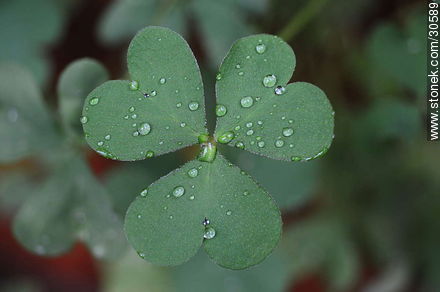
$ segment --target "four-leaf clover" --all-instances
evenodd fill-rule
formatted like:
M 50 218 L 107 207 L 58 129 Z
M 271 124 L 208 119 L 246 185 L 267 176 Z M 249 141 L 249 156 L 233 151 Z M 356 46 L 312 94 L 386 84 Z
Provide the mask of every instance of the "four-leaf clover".
M 126 214 L 125 229 L 129 241 L 142 258 L 159 265 L 179 265 L 196 254 L 201 245 L 216 263 L 229 269 L 243 269 L 261 262 L 277 245 L 281 232 L 282 223 L 279 210 L 271 197 L 251 177 L 229 162 L 217 151 L 217 142 L 276 159 L 291 161 L 305 161 L 319 157 L 326 152 L 333 139 L 333 113 L 331 105 L 323 92 L 311 84 L 300 82 L 287 85 L 295 66 L 295 56 L 289 45 L 276 36 L 260 34 L 240 39 L 233 46 L 223 62 L 217 75 L 217 126 L 213 138 L 207 135 L 202 79 L 198 66 L 188 45 L 182 37 L 169 29 L 158 27 L 147 27 L 136 35 L 129 46 L 127 64 L 132 80 L 108 81 L 92 91 L 86 99 L 81 120 L 87 140 L 91 147 L 104 156 L 115 160 L 131 161 L 149 158 L 198 143 L 201 149 L 198 157 L 149 186 L 132 202 Z

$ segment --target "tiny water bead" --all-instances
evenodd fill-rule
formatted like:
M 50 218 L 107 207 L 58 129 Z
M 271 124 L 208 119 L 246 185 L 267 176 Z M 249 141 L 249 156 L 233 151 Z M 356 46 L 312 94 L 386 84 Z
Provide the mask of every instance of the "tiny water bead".
M 218 117 L 222 117 L 226 115 L 227 111 L 227 110 L 226 106 L 222 105 L 217 105 L 216 108 L 216 116 Z
M 179 197 L 183 196 L 185 192 L 185 188 L 182 186 L 177 186 L 179 187 L 175 187 L 172 193 L 174 197 L 178 198 Z
M 157 93 L 154 89 L 151 93 L 151 96 L 156 96 L 157 94 Z
M 143 197 L 146 197 L 148 193 L 148 189 L 143 189 L 145 190 L 141 191 L 140 195 Z
M 265 142 L 263 141 L 259 141 L 257 144 L 259 148 L 263 148 L 265 146 Z
M 143 123 L 143 125 L 142 123 L 138 129 L 139 134 L 143 136 L 144 136 L 150 133 L 151 131 L 151 127 L 149 123 Z
M 231 131 L 229 131 L 227 132 L 222 135 L 217 139 L 219 143 L 226 144 L 230 142 L 235 136 L 235 134 Z
M 86 124 L 88 122 L 88 118 L 86 116 L 82 116 L 80 119 L 80 121 L 82 124 Z
M 263 79 L 263 85 L 268 88 L 275 86 L 275 85 L 277 81 L 277 79 L 275 75 L 271 74 L 266 76 Z
M 286 90 L 285 87 L 281 86 L 277 86 L 274 91 L 275 91 L 276 96 L 277 95 L 281 95 L 284 94 Z
M 211 227 L 207 227 L 205 230 L 204 234 L 204 238 L 207 239 L 211 239 L 215 237 L 216 233 L 216 231 Z
M 246 134 L 246 135 L 250 136 L 254 134 L 254 130 L 251 129 L 247 131 Z
M 135 137 L 139 136 L 139 132 L 137 131 L 135 131 L 135 133 L 134 131 L 132 135 Z
M 130 90 L 138 90 L 139 88 L 139 83 L 137 81 L 133 80 L 129 83 L 129 86 Z
M 230 216 L 232 213 L 232 211 L 228 210 L 226 213 L 226 215 Z
M 194 200 L 195 198 L 194 194 L 193 196 L 192 194 L 189 198 L 190 200 Z
M 138 252 L 139 258 L 140 256 L 143 260 L 144 259 L 146 255 L 144 254 L 146 253 Z
M 245 147 L 244 143 L 240 141 L 236 143 L 235 146 L 240 149 L 244 149 Z
M 164 77 L 160 78 L 159 83 L 161 84 L 165 84 L 166 82 L 166 78 L 162 78 Z
M 284 128 L 283 128 L 282 132 L 283 136 L 288 137 L 292 135 L 294 131 L 293 130 L 292 128 L 288 127 Z
M 110 140 L 111 139 L 111 135 L 107 135 L 103 138 L 106 140 Z
M 176 107 L 179 108 L 182 106 L 182 103 L 180 102 L 176 104 Z
M 247 124 L 246 122 L 246 126 L 247 128 L 251 128 L 253 125 L 253 123 L 252 122 L 248 122 Z
M 248 191 L 244 191 L 243 194 L 245 196 L 249 195 L 249 192 Z
M 258 44 L 255 48 L 256 52 L 259 54 L 263 54 L 266 50 L 266 45 L 264 44 L 260 44 L 262 43 Z
M 216 76 L 216 80 L 218 81 L 222 79 L 222 74 L 221 73 L 217 73 Z
M 130 112 L 134 112 L 135 110 L 135 109 L 132 105 L 129 109 Z
M 90 105 L 97 105 L 99 102 L 99 98 L 95 97 L 96 98 L 92 98 L 89 102 Z
M 199 103 L 197 102 L 191 102 L 190 104 L 189 102 L 188 108 L 192 111 L 196 111 L 199 107 Z
M 203 225 L 206 226 L 210 224 L 210 220 L 209 219 L 205 217 L 203 221 L 202 222 Z
M 104 142 L 100 141 L 96 144 L 99 146 L 103 146 Z
M 180 128 L 181 126 L 182 128 L 186 126 L 186 123 L 185 122 L 181 122 L 180 124 Z
M 187 173 L 189 177 L 194 178 L 198 176 L 198 170 L 197 168 L 193 168 L 189 170 L 188 171 Z
M 147 98 L 151 96 L 147 93 L 143 93 L 143 95 L 146 99 Z
M 276 140 L 275 142 L 275 146 L 278 148 L 280 148 L 284 146 L 284 141 L 282 140 Z
M 240 63 L 239 65 L 238 63 L 235 67 L 236 69 L 240 69 L 241 67 Z
M 254 101 L 252 97 L 250 96 L 245 96 L 247 97 L 243 97 L 240 101 L 240 103 L 243 108 L 247 108 L 251 107 L 254 103 Z
M 300 161 L 303 159 L 301 157 L 297 156 L 292 156 L 291 159 L 293 161 Z
M 154 157 L 154 152 L 150 150 L 148 151 L 147 151 L 145 156 L 146 158 L 150 158 Z

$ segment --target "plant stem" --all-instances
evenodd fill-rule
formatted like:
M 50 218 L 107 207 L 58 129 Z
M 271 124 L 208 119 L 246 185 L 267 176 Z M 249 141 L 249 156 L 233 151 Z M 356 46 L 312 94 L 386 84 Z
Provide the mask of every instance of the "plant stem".
M 324 7 L 328 0 L 309 0 L 307 4 L 296 14 L 292 17 L 288 24 L 282 29 L 278 35 L 286 41 L 291 40 L 297 33 L 301 31 L 301 29 L 317 15 L 322 9 Z

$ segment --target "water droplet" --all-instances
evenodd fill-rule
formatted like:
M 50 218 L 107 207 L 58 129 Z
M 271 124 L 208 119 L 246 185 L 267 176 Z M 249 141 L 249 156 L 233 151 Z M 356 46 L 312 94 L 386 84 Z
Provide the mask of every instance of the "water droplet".
M 275 142 L 275 146 L 278 148 L 285 146 L 284 145 L 284 141 L 282 140 L 276 140 Z
M 138 129 L 139 134 L 143 136 L 149 134 L 151 130 L 151 127 L 149 123 L 143 123 L 143 125 L 142 123 Z
M 284 94 L 286 90 L 285 87 L 281 86 L 277 86 L 275 89 L 275 93 L 276 95 L 280 95 Z
M 137 114 L 133 114 L 131 117 L 133 118 L 131 119 L 136 119 L 137 118 Z
M 247 124 L 246 122 L 246 126 L 247 128 L 251 128 L 253 125 L 253 123 L 252 122 L 248 122 Z
M 263 138 L 261 136 L 257 136 L 256 139 L 258 141 L 259 141 Z
M 193 196 L 192 194 L 189 198 L 190 200 L 194 200 L 195 198 L 194 194 Z
M 169 219 L 173 219 L 173 215 L 171 215 L 170 214 Z
M 232 213 L 232 211 L 228 210 L 227 212 L 226 210 L 226 215 L 230 216 Z
M 265 146 L 265 142 L 263 141 L 261 141 L 257 143 L 258 147 L 263 148 Z
M 240 63 L 239 65 L 238 63 L 235 67 L 236 69 L 240 69 L 241 67 Z
M 248 55 L 247 54 L 246 59 L 250 59 L 251 57 L 252 56 Z
M 303 159 L 301 157 L 297 156 L 292 156 L 291 159 L 293 161 L 300 161 Z
M 183 186 L 177 186 L 179 187 L 175 187 L 172 194 L 173 194 L 173 196 L 177 198 L 182 196 L 183 194 L 184 196 L 185 190 Z
M 237 74 L 240 76 L 243 76 L 244 74 L 245 73 L 241 71 Z
M 180 102 L 176 104 L 176 107 L 179 108 L 182 106 L 182 103 Z
M 143 95 L 145 98 L 149 98 L 151 96 L 147 93 L 143 93 Z
M 241 128 L 238 124 L 234 129 L 234 130 L 239 131 Z
M 132 135 L 135 137 L 139 136 L 139 132 L 137 131 L 135 131 L 135 133 L 134 131 Z
M 82 124 L 86 124 L 88 122 L 88 118 L 86 116 L 82 116 L 80 119 L 80 121 Z
M 227 132 L 222 135 L 217 139 L 219 143 L 226 144 L 230 142 L 235 136 L 235 134 L 231 131 L 229 131 Z
M 288 137 L 292 135 L 294 131 L 293 130 L 292 128 L 288 127 L 287 128 L 283 128 L 282 132 L 283 136 Z
M 226 115 L 227 111 L 227 110 L 226 106 L 222 105 L 217 105 L 216 108 L 216 116 L 218 117 L 222 117 Z
M 139 252 L 138 251 L 139 258 L 140 256 L 143 260 L 145 257 L 145 253 Z
M 247 131 L 246 134 L 246 135 L 250 136 L 254 134 L 254 131 L 251 129 Z
M 259 54 L 263 54 L 266 50 L 266 46 L 263 44 L 258 44 L 255 48 L 256 52 Z
M 199 107 L 199 103 L 197 102 L 190 102 L 188 106 L 191 111 L 194 111 L 198 109 Z
M 243 194 L 245 196 L 249 195 L 249 192 L 248 191 L 244 191 Z
M 138 219 L 142 218 L 142 216 L 143 215 L 139 214 L 137 216 Z
M 166 82 L 166 78 L 162 78 L 164 77 L 160 78 L 159 82 L 161 83 L 159 84 L 165 84 Z
M 97 105 L 99 102 L 99 98 L 95 97 L 96 98 L 92 98 L 89 102 L 90 105 Z
M 214 238 L 216 234 L 215 230 L 211 227 L 207 227 L 205 230 L 204 237 L 206 239 L 210 239 Z
M 104 142 L 100 141 L 96 144 L 99 146 L 103 146 Z
M 146 197 L 148 193 L 148 189 L 144 189 L 140 194 L 142 197 Z
M 135 110 L 135 109 L 132 105 L 129 109 L 130 112 L 134 112 Z
M 261 121 L 257 121 L 258 126 L 259 125 L 263 125 L 263 121 L 259 120 Z
M 144 157 L 149 158 L 155 157 L 154 156 L 154 152 L 150 150 L 146 152 L 146 156 Z
M 151 96 L 156 96 L 157 94 L 157 93 L 154 89 L 151 93 Z
M 198 170 L 197 168 L 193 168 L 189 170 L 188 171 L 187 173 L 189 177 L 194 178 L 198 176 Z
M 266 76 L 263 78 L 263 84 L 264 86 L 269 88 L 275 86 L 275 85 L 277 81 L 277 79 L 275 75 L 271 74 Z
M 181 122 L 180 124 L 180 128 L 181 126 L 182 128 L 186 126 L 186 123 L 185 122 Z
M 218 81 L 222 79 L 222 74 L 221 73 L 217 73 L 216 76 L 216 80 Z
M 293 123 L 293 120 L 290 120 L 288 121 L 290 125 L 291 124 Z
M 133 80 L 129 83 L 129 86 L 130 90 L 138 90 L 139 88 L 139 83 L 137 81 Z
M 236 143 L 235 146 L 240 149 L 245 149 L 245 146 L 243 142 L 240 141 Z
M 111 139 L 111 135 L 107 135 L 103 138 L 106 140 L 110 140 Z
M 203 221 L 202 222 L 203 225 L 206 226 L 210 224 L 210 223 L 209 219 L 205 217 Z
M 254 102 L 253 98 L 250 96 L 246 96 L 248 97 L 243 97 L 240 101 L 241 106 L 245 108 L 248 108 L 252 106 Z

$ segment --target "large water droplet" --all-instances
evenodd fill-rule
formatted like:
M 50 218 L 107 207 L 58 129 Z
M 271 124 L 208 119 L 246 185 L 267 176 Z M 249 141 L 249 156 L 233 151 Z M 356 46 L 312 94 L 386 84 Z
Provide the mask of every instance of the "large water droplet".
M 96 98 L 92 98 L 89 102 L 90 105 L 97 105 L 99 102 L 99 98 L 95 97 Z
M 217 139 L 219 143 L 226 144 L 230 142 L 235 136 L 235 134 L 231 131 L 229 131 L 227 132 L 222 135 Z
M 227 110 L 226 106 L 222 105 L 217 105 L 216 108 L 216 116 L 219 117 L 223 117 L 225 114 L 226 116 Z
M 142 123 L 138 129 L 139 134 L 144 136 L 145 135 L 149 134 L 151 130 L 151 127 L 149 123 L 143 123 L 143 125 Z
M 293 130 L 292 128 L 288 127 L 284 128 L 283 128 L 282 132 L 283 136 L 288 137 L 292 135 L 294 131 Z
M 198 176 L 198 172 L 197 168 L 193 168 L 189 170 L 188 171 L 187 173 L 189 177 L 194 178 Z
M 256 52 L 259 54 L 263 54 L 266 50 L 266 46 L 263 44 L 258 44 L 255 48 Z
M 179 187 L 175 187 L 172 194 L 173 194 L 173 196 L 177 198 L 183 196 L 185 192 L 185 190 L 183 186 L 177 186 Z
M 189 102 L 188 108 L 192 111 L 196 111 L 199 107 L 199 103 L 197 102 L 191 102 L 190 104 Z
M 138 90 L 139 88 L 139 83 L 137 82 L 138 81 L 132 80 L 129 85 L 130 90 Z
M 263 84 L 264 86 L 269 88 L 275 86 L 275 85 L 277 81 L 277 79 L 275 75 L 271 74 L 272 75 L 268 75 L 263 78 Z
M 211 227 L 207 227 L 205 230 L 204 237 L 206 239 L 210 239 L 214 238 L 216 234 L 215 230 Z
M 276 96 L 277 95 L 281 95 L 284 94 L 286 90 L 285 87 L 281 86 L 277 86 L 274 91 L 275 91 Z
M 252 97 L 250 96 L 246 96 L 248 97 L 243 97 L 240 101 L 241 106 L 245 108 L 247 108 L 251 107 L 254 103 L 254 101 Z

